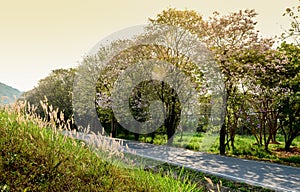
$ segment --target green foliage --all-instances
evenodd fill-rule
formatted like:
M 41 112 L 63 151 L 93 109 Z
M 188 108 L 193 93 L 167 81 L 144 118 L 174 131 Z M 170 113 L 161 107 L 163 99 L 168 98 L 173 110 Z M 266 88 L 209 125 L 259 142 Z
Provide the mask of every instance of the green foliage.
M 47 96 L 49 104 L 65 113 L 66 119 L 73 115 L 71 99 L 73 93 L 79 122 L 84 122 L 80 126 L 98 129 L 96 122 L 99 118 L 108 133 L 115 137 L 128 138 L 156 144 L 164 144 L 174 133 L 195 130 L 199 132 L 209 132 L 210 116 L 212 112 L 211 96 L 206 88 L 205 75 L 191 58 L 191 45 L 181 44 L 181 37 L 188 38 L 188 42 L 202 42 L 211 52 L 224 78 L 226 90 L 220 90 L 224 94 L 217 100 L 224 105 L 225 111 L 220 110 L 222 114 L 222 126 L 215 129 L 221 129 L 219 146 L 211 140 L 216 150 L 218 148 L 224 156 L 226 148 L 229 153 L 255 155 L 243 148 L 248 148 L 235 137 L 240 128 L 253 135 L 259 148 L 254 148 L 259 156 L 267 156 L 267 152 L 261 155 L 261 146 L 264 145 L 264 150 L 268 152 L 270 143 L 276 143 L 278 130 L 284 137 L 287 151 L 300 133 L 299 125 L 300 71 L 299 59 L 300 55 L 299 45 L 283 43 L 278 49 L 272 49 L 274 39 L 261 38 L 257 30 L 255 18 L 258 14 L 253 10 L 245 10 L 225 15 L 215 12 L 205 21 L 200 14 L 192 10 L 179 10 L 171 8 L 163 11 L 150 21 L 145 33 L 131 40 L 117 40 L 106 46 L 101 46 L 96 53 L 85 58 L 82 63 L 77 69 L 63 70 L 56 70 L 40 82 L 38 87 L 24 94 L 29 100 L 38 107 L 38 113 L 43 114 L 42 110 L 39 106 L 39 102 Z M 150 71 L 146 70 L 141 71 L 130 68 L 136 63 L 141 63 L 146 60 L 159 61 L 166 61 L 184 72 L 195 85 L 194 89 L 199 93 L 199 103 L 193 103 L 192 106 L 196 106 L 200 103 L 207 105 L 198 110 L 201 116 L 197 125 L 186 121 L 184 126 L 179 126 L 182 107 L 175 90 L 168 85 L 156 80 L 148 80 L 141 83 L 133 89 L 129 102 L 131 109 L 127 111 L 119 111 L 124 117 L 125 124 L 131 116 L 139 122 L 143 123 L 155 118 L 150 109 L 150 102 L 155 101 L 162 101 L 164 110 L 164 125 L 151 134 L 143 135 L 128 133 L 117 120 L 112 110 L 112 93 L 114 84 L 123 72 L 130 69 L 133 75 L 137 74 L 144 75 Z M 184 146 L 189 149 L 199 149 L 203 147 L 201 137 L 188 138 L 192 141 L 187 141 L 188 136 L 183 134 L 183 137 L 175 136 L 175 146 Z M 285 13 L 292 19 L 291 28 L 286 35 L 299 38 L 298 6 L 294 9 L 288 8 Z M 153 67 L 153 71 L 163 82 L 166 72 L 177 73 L 167 68 Z M 167 25 L 181 28 L 181 30 L 168 31 L 168 38 L 164 38 L 165 28 L 161 29 L 159 25 Z M 76 84 L 81 84 L 78 90 L 72 91 L 75 70 L 78 70 L 79 74 Z M 84 117 L 85 114 L 91 114 L 95 107 L 95 96 L 96 98 L 96 108 L 98 117 Z M 123 90 L 118 90 L 117 97 L 123 95 Z M 204 64 L 203 68 L 207 71 L 210 66 Z M 139 44 L 142 42 L 152 42 L 148 44 Z M 174 82 L 178 84 L 185 84 L 185 82 Z M 110 59 L 107 64 L 106 58 Z M 207 74 L 213 76 L 216 74 Z
M 285 13 L 284 12 L 283 16 L 288 16 L 290 19 L 290 25 L 289 29 L 288 29 L 284 31 L 286 32 L 282 33 L 281 38 L 285 40 L 288 39 L 292 39 L 294 43 L 296 43 L 299 47 L 300 43 L 300 24 L 299 20 L 300 6 L 298 5 L 299 6 L 286 8 Z
M 293 141 L 296 137 L 300 136 L 300 76 L 300 67 L 299 63 L 300 51 L 300 47 L 292 44 L 283 43 L 279 49 L 279 50 L 285 54 L 288 60 L 287 64 L 285 66 L 285 79 L 283 79 L 281 86 L 282 92 L 276 101 L 278 101 L 277 106 L 280 113 L 281 130 L 285 136 L 285 150 L 289 150 L 291 145 Z
M 198 188 L 199 187 L 205 191 L 217 192 L 222 191 L 239 191 L 246 192 L 250 191 L 265 192 L 269 192 L 273 190 L 271 190 L 260 187 L 251 186 L 245 183 L 242 183 L 236 182 L 222 178 L 218 177 L 214 175 L 207 174 L 183 167 L 179 167 L 165 163 L 157 167 L 156 166 L 156 170 L 152 170 L 152 172 L 159 172 L 165 175 L 168 175 L 176 178 L 180 178 L 181 177 L 183 181 L 187 179 L 192 182 L 197 184 Z
M 182 11 L 174 9 L 169 9 L 158 15 L 156 20 L 150 20 L 153 22 L 177 26 L 181 27 L 193 33 L 198 35 L 200 41 L 204 42 L 209 49 L 211 50 L 220 70 L 224 76 L 225 89 L 223 95 L 222 102 L 225 106 L 226 116 L 221 127 L 220 136 L 220 153 L 225 155 L 225 136 L 229 135 L 232 147 L 234 147 L 234 139 L 236 130 L 241 119 L 241 111 L 250 109 L 243 109 L 248 95 L 240 88 L 245 86 L 247 90 L 253 87 L 248 83 L 246 86 L 246 82 L 255 81 L 255 85 L 265 85 L 267 76 L 271 83 L 276 79 L 275 75 L 276 73 L 273 66 L 275 59 L 271 57 L 267 59 L 272 46 L 274 40 L 260 38 L 256 28 L 256 23 L 254 19 L 257 14 L 254 10 L 247 10 L 221 15 L 217 12 L 213 13 L 212 17 L 205 21 L 201 16 L 193 11 L 187 10 Z M 259 73 L 270 63 L 269 68 L 264 70 L 268 73 L 259 75 L 263 80 L 258 80 Z M 187 22 L 192 24 L 190 27 L 186 25 Z M 252 97 L 255 93 L 249 91 Z M 265 83 L 259 83 L 263 81 Z
M 96 55 L 93 55 L 85 59 L 82 64 L 82 68 L 86 68 L 90 64 L 90 60 L 93 60 L 93 64 L 97 65 L 101 65 L 102 59 L 106 57 L 110 58 L 110 54 L 116 54 L 109 62 L 106 66 L 102 66 L 100 75 L 96 82 L 97 98 L 96 100 L 97 106 L 96 106 L 99 117 L 103 123 L 112 122 L 110 130 L 113 136 L 117 135 L 112 131 L 117 132 L 114 126 L 114 116 L 111 105 L 113 86 L 115 82 L 124 71 L 129 68 L 132 76 L 137 74 L 141 76 L 147 76 L 150 72 L 157 76 L 156 80 L 146 81 L 142 82 L 132 91 L 132 95 L 129 100 L 131 111 L 118 110 L 122 120 L 119 117 L 120 124 L 130 126 L 140 133 L 146 132 L 147 127 L 140 128 L 139 126 L 128 125 L 132 116 L 139 122 L 147 124 L 151 120 L 156 121 L 156 114 L 151 114 L 150 106 L 151 101 L 160 101 L 164 109 L 161 116 L 165 117 L 163 124 L 164 129 L 160 129 L 167 134 L 168 142 L 172 143 L 171 139 L 177 128 L 180 121 L 181 109 L 181 104 L 175 89 L 165 82 L 169 80 L 176 87 L 180 87 L 180 85 L 190 83 L 184 78 L 178 78 L 181 74 L 175 70 L 180 69 L 193 81 L 193 89 L 199 92 L 200 88 L 204 90 L 204 86 L 202 81 L 203 75 L 197 65 L 191 61 L 190 57 L 184 54 L 186 49 L 190 49 L 187 45 L 179 41 L 175 37 L 187 34 L 174 30 L 161 29 L 155 23 L 148 26 L 147 33 L 141 35 L 131 42 L 132 45 L 125 49 L 118 52 L 110 51 L 120 48 L 117 46 L 122 46 L 124 42 L 117 41 L 106 47 L 101 47 Z M 132 68 L 135 64 L 144 62 L 146 59 L 152 67 L 141 70 L 136 70 L 137 67 Z M 119 88 L 116 95 L 115 101 L 121 98 L 127 90 L 125 86 Z M 172 39 L 170 40 L 159 33 L 164 33 L 168 32 L 170 36 L 174 36 L 176 42 Z M 145 45 L 139 45 L 139 42 L 149 42 L 149 39 L 153 39 L 153 42 Z M 187 98 L 196 97 L 197 94 L 190 94 Z M 130 82 L 124 81 L 121 82 L 129 86 Z M 164 61 L 170 65 L 159 63 L 159 62 Z M 172 74 L 175 78 L 171 79 L 169 74 Z M 186 126 L 185 128 L 193 129 L 193 127 Z M 193 103 L 192 106 L 199 106 Z M 183 94 L 188 94 L 187 91 Z M 163 39 L 159 38 L 161 35 Z M 152 129 L 154 128 L 152 123 Z
M 31 90 L 24 93 L 24 99 L 28 101 L 37 108 L 36 112 L 42 117 L 45 117 L 44 111 L 42 107 L 40 102 L 45 100 L 46 97 L 49 106 L 52 105 L 53 109 L 57 109 L 64 113 L 65 120 L 71 119 L 73 115 L 72 98 L 73 90 L 73 86 L 75 74 L 76 69 L 58 69 L 51 71 L 53 72 L 43 79 L 40 80 L 38 86 Z
M 201 15 L 197 12 L 192 10 L 178 10 L 173 8 L 169 8 L 171 9 L 163 10 L 160 14 L 159 13 L 155 19 L 149 19 L 151 23 L 156 24 L 162 24 L 179 27 L 190 32 L 194 34 L 199 34 L 199 27 L 204 24 L 202 23 L 204 22 Z
M 285 158 L 281 158 L 279 159 L 285 162 L 296 164 L 300 164 L 300 157 L 298 156 L 290 156 L 292 157 Z
M 184 133 L 182 136 L 179 134 L 176 135 L 174 141 L 173 146 L 178 147 L 182 147 L 187 149 L 196 150 L 201 150 L 201 146 L 202 140 L 203 135 L 201 134 L 200 133 L 195 135 L 187 133 Z

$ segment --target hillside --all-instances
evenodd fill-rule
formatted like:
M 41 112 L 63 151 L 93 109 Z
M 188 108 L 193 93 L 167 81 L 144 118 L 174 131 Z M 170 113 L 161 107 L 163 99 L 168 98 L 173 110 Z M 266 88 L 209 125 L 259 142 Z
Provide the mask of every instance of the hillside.
M 13 103 L 15 101 L 15 97 L 17 98 L 21 96 L 22 92 L 21 92 L 18 90 L 12 87 L 7 85 L 0 82 L 0 104 L 4 104 Z
M 49 126 L 49 122 L 44 122 L 33 115 L 28 114 L 24 115 L 22 112 L 26 104 L 20 103 L 12 108 L 0 108 L 0 178 L 0 191 L 104 191 L 150 191 L 154 192 L 169 191 L 204 191 L 200 188 L 196 188 L 196 185 L 188 181 L 182 182 L 180 177 L 177 179 L 162 174 L 147 172 L 141 169 L 130 169 L 117 162 L 117 158 L 112 158 L 112 155 L 116 156 L 116 153 L 112 154 L 113 148 L 99 151 L 96 152 L 93 148 L 86 146 L 83 142 L 61 135 L 58 131 L 44 128 L 45 124 Z M 119 153 L 119 157 L 126 158 Z M 99 140 L 97 144 L 101 144 Z

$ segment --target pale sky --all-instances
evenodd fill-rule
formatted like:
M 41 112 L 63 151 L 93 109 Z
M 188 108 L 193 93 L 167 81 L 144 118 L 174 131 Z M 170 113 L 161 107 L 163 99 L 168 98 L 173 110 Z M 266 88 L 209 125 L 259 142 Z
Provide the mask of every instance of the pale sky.
M 248 8 L 255 9 L 259 16 L 257 17 L 258 27 L 262 35 L 267 37 L 281 34 L 284 28 L 288 28 L 288 19 L 282 16 L 286 8 L 297 5 L 298 0 L 104 0 L 51 0 L 46 1 L 36 0 L 12 0 L 8 1 L 4 0 L 0 0 L 0 82 L 10 85 L 22 91 L 26 91 L 31 89 L 36 86 L 39 80 L 45 77 L 54 69 L 63 68 L 76 67 L 83 56 L 88 53 L 95 44 L 110 34 L 122 29 L 133 26 L 147 23 L 149 18 L 153 18 L 164 9 L 172 8 L 183 9 L 192 9 L 197 11 L 205 18 L 211 15 L 213 11 L 218 11 L 223 14 Z

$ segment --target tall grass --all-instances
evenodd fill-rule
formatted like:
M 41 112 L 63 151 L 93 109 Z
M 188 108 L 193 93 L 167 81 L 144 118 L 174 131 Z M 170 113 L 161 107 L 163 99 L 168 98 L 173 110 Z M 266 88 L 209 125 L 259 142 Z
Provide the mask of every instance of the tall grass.
M 91 148 L 82 141 L 74 139 L 60 133 L 61 129 L 69 129 L 68 121 L 64 121 L 63 114 L 59 114 L 56 110 L 42 102 L 46 113 L 46 118 L 39 117 L 35 112 L 35 107 L 26 102 L 20 102 L 10 106 L 5 106 L 0 109 L 0 146 L 1 150 L 0 163 L 0 191 L 203 191 L 187 180 L 178 179 L 160 174 L 148 172 L 138 169 L 130 169 L 122 167 L 121 164 L 113 164 L 107 160 L 115 157 L 124 158 L 123 154 L 117 149 L 118 145 L 110 145 L 103 143 L 99 143 L 102 139 Z M 100 147 L 102 153 L 95 153 L 95 147 Z

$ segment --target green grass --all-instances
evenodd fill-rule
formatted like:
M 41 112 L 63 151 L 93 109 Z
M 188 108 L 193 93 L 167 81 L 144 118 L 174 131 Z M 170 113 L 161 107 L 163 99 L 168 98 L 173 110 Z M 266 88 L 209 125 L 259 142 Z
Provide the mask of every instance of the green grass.
M 1 150 L 0 163 L 0 191 L 202 191 L 201 186 L 196 188 L 196 184 L 192 184 L 187 180 L 177 179 L 157 173 L 148 172 L 138 169 L 129 169 L 121 166 L 121 164 L 113 164 L 100 156 L 82 142 L 63 136 L 54 130 L 42 127 L 36 122 L 30 120 L 30 116 L 22 115 L 20 112 L 0 110 L 0 146 Z
M 245 136 L 237 135 L 235 139 L 235 150 L 228 150 L 227 153 L 228 155 L 242 158 L 246 158 L 258 160 L 269 161 L 271 162 L 284 164 L 291 163 L 295 163 L 300 165 L 299 163 L 299 157 L 297 156 L 298 158 L 288 157 L 285 158 L 278 156 L 278 153 L 276 153 L 276 150 L 285 148 L 284 147 L 284 137 L 281 135 L 277 135 L 277 140 L 280 144 L 269 144 L 269 151 L 265 150 L 264 146 L 259 146 L 256 141 L 254 137 L 255 136 Z M 293 143 L 292 147 L 300 147 L 300 141 L 297 137 Z M 217 153 L 217 150 L 213 152 Z
M 236 135 L 235 140 L 235 150 L 229 149 L 226 150 L 226 154 L 229 156 L 233 156 L 234 157 L 250 159 L 264 161 L 295 166 L 300 166 L 300 157 L 296 155 L 293 156 L 283 157 L 285 153 L 283 149 L 284 147 L 284 137 L 281 135 L 277 135 L 277 140 L 280 144 L 269 144 L 269 151 L 265 150 L 264 146 L 258 146 L 254 136 L 240 135 Z M 218 141 L 216 141 L 214 145 L 213 144 L 209 150 L 209 152 L 216 154 L 220 153 L 219 152 L 218 145 Z M 293 142 L 291 147 L 295 147 L 300 148 L 300 138 L 298 137 Z M 281 156 L 277 151 L 278 149 L 282 149 L 281 152 Z
M 130 155 L 125 155 L 104 147 L 100 150 L 81 141 L 62 136 L 53 126 L 53 121 L 49 123 L 43 121 L 32 114 L 28 115 L 24 115 L 22 107 L 17 107 L 7 110 L 0 109 L 0 146 L 1 150 L 0 163 L 0 191 L 208 191 L 212 190 L 217 191 L 217 186 L 223 190 L 242 191 L 269 191 L 264 189 L 223 179 L 191 170 L 161 163 L 150 170 L 145 171 L 140 168 L 133 169 L 129 166 L 123 166 L 125 162 L 130 162 Z M 206 146 L 202 142 L 208 143 L 207 147 L 217 142 L 214 136 L 185 134 L 182 138 L 176 136 L 174 143 L 185 142 L 187 147 L 200 142 L 202 143 L 199 147 Z M 159 143 L 165 139 L 164 137 L 157 137 L 155 141 Z
M 295 164 L 300 164 L 300 157 L 298 156 L 290 156 L 292 157 L 283 158 L 279 158 L 281 161 Z
M 195 150 L 199 150 L 200 146 L 200 145 L 202 142 L 203 137 L 202 134 L 196 134 L 188 133 L 184 133 L 181 138 L 181 135 L 176 135 L 174 139 L 173 146 L 178 147 L 183 147 L 183 148 Z
M 260 187 L 248 185 L 249 184 L 237 182 L 226 179 L 221 178 L 217 176 L 196 171 L 191 169 L 179 167 L 165 163 L 163 163 L 156 167 L 156 170 L 152 170 L 153 172 L 157 172 L 162 173 L 166 175 L 172 176 L 176 178 L 183 176 L 188 176 L 184 179 L 188 179 L 194 183 L 196 183 L 198 187 L 205 186 L 205 191 L 210 191 L 215 192 L 219 191 L 218 188 L 219 186 L 220 191 L 233 191 L 248 192 L 252 191 L 261 192 L 273 192 L 274 190 L 267 189 Z
M 203 133 L 194 133 L 184 132 L 182 136 L 179 134 L 175 134 L 174 139 L 172 146 L 177 147 L 179 147 L 193 150 L 206 151 L 210 149 L 216 142 L 215 142 L 217 137 L 216 136 L 206 135 Z M 154 136 L 153 144 L 158 145 L 163 145 L 167 143 L 167 136 L 165 135 L 160 135 L 158 134 Z M 140 142 L 151 143 L 152 140 L 150 136 L 146 136 L 142 135 L 138 138 Z M 120 139 L 121 138 L 132 140 L 135 139 L 132 137 L 126 137 L 125 135 L 121 135 Z
M 300 157 L 296 155 L 292 156 L 282 157 L 284 155 L 284 151 L 280 156 L 276 150 L 284 148 L 284 136 L 279 134 L 278 134 L 276 139 L 280 144 L 269 144 L 269 151 L 265 151 L 264 146 L 258 146 L 255 137 L 250 135 L 236 135 L 235 140 L 235 150 L 226 148 L 226 155 L 230 156 L 242 158 L 258 160 L 295 166 L 300 166 Z M 196 133 L 198 134 L 190 133 L 185 133 L 181 136 L 180 134 L 175 135 L 174 140 L 172 145 L 175 147 L 179 147 L 193 150 L 197 151 L 201 151 L 210 153 L 219 154 L 219 137 L 216 135 L 208 135 L 204 133 Z M 167 139 L 165 135 L 155 135 L 153 144 L 166 144 Z M 293 142 L 291 147 L 295 147 L 300 148 L 300 137 L 297 137 Z M 141 142 L 151 142 L 151 137 L 141 136 L 140 139 Z

